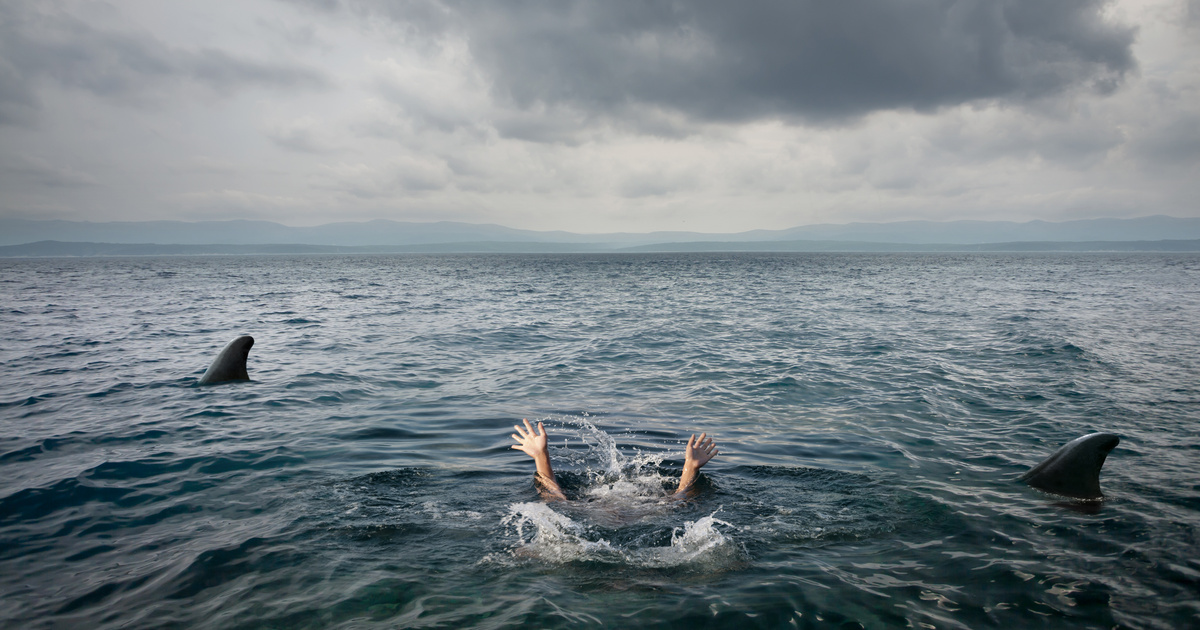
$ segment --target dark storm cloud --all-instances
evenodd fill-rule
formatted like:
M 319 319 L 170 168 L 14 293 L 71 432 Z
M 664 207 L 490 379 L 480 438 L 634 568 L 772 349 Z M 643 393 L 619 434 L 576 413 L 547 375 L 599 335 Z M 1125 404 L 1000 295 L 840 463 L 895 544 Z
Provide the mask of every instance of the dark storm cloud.
M 1078 88 L 1109 92 L 1136 66 L 1132 55 L 1133 29 L 1105 21 L 1103 0 L 788 0 L 726 1 L 583 0 L 550 2 L 514 0 L 467 4 L 458 0 L 372 3 L 362 0 L 305 0 L 326 10 L 342 6 L 391 18 L 413 32 L 433 37 L 449 32 L 465 35 L 477 62 L 493 80 L 496 95 L 524 108 L 537 104 L 561 105 L 629 117 L 632 109 L 646 106 L 680 112 L 698 120 L 734 122 L 769 117 L 815 121 L 848 119 L 880 109 L 930 109 L 984 99 L 1024 101 Z
M 73 14 L 57 3 L 40 4 L 15 2 L 0 4 L 0 123 L 28 123 L 37 109 L 37 82 L 46 80 L 106 97 L 139 96 L 173 81 L 187 81 L 221 92 L 252 86 L 279 88 L 320 88 L 328 82 L 320 73 L 298 65 L 247 60 L 217 49 L 186 50 L 169 45 L 148 34 L 131 30 L 98 26 Z

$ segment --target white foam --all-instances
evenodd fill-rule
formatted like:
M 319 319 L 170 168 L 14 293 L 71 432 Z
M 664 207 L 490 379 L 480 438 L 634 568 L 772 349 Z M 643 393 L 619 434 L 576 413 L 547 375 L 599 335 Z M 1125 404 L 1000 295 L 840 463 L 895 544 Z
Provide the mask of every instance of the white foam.
M 479 512 L 468 510 L 448 510 L 444 509 L 444 505 L 436 501 L 427 501 L 422 503 L 423 512 L 429 516 L 434 520 L 440 520 L 445 518 L 449 518 L 457 520 L 478 520 L 482 518 L 483 514 Z
M 733 529 L 732 524 L 716 519 L 715 513 L 692 522 L 685 522 L 683 528 L 674 528 L 670 545 L 663 547 L 653 547 L 635 551 L 636 564 L 649 567 L 674 567 L 687 564 L 727 564 L 740 559 L 741 549 L 733 543 L 732 539 L 721 532 L 716 525 L 720 525 Z
M 663 568 L 687 565 L 703 565 L 715 568 L 726 567 L 741 561 L 743 553 L 740 547 L 717 526 L 733 529 L 733 525 L 715 518 L 716 513 L 674 528 L 669 545 L 640 548 L 616 545 L 601 537 L 588 527 L 542 503 L 521 503 L 510 506 L 510 512 L 503 520 L 503 524 L 515 530 L 517 542 L 511 550 L 513 555 L 520 558 L 530 558 L 558 564 L 574 562 L 597 562 L 649 568 Z
M 548 561 L 562 563 L 580 560 L 603 559 L 616 553 L 615 549 L 604 539 L 588 540 L 586 528 L 568 517 L 555 511 L 544 503 L 521 503 L 512 505 L 509 514 L 501 521 L 505 525 L 515 528 L 518 544 L 514 551 L 516 555 L 534 557 Z

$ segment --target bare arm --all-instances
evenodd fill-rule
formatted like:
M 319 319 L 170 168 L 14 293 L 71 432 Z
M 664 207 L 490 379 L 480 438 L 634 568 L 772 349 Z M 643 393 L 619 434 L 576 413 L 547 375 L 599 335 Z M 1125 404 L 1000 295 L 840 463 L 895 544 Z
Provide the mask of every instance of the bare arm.
M 702 433 L 698 440 L 693 433 L 688 441 L 685 453 L 685 462 L 678 489 L 670 498 L 683 499 L 696 481 L 699 469 L 719 453 L 712 438 L 707 438 L 706 434 Z
M 566 500 L 565 496 L 557 482 L 551 466 L 547 448 L 548 437 L 543 425 L 539 421 L 536 432 L 528 420 L 524 419 L 524 429 L 517 425 L 513 425 L 517 433 L 511 436 L 519 443 L 511 447 L 523 451 L 534 459 L 539 483 L 539 489 L 547 501 L 558 500 Z

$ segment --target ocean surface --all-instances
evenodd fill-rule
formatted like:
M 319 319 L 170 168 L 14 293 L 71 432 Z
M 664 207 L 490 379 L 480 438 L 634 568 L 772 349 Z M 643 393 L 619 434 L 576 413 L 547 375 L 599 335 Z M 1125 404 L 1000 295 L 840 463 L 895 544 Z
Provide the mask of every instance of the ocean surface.
M 1200 255 L 1150 254 L 651 254 L 643 255 L 424 255 L 0 260 L 0 624 L 6 628 L 466 628 L 528 627 L 837 628 L 1195 628 L 1200 620 Z M 1122 437 L 1101 473 L 1104 502 L 1074 502 L 1031 489 L 1015 478 L 1075 436 L 1103 430 Z M 511 446 L 512 425 L 524 418 L 546 423 L 552 457 L 571 502 L 545 504 L 534 487 L 533 462 Z M 689 434 L 713 434 L 721 450 L 686 503 L 668 501 Z M 253 334 L 248 381 L 199 387 L 195 382 L 226 342 Z

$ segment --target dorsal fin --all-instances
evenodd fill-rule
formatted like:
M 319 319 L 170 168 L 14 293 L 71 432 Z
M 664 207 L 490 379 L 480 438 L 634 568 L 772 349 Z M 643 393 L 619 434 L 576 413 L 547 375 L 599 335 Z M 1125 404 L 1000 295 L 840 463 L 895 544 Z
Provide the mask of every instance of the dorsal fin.
M 1098 499 L 1103 498 L 1099 482 L 1099 474 L 1108 453 L 1118 445 L 1120 440 L 1117 435 L 1109 433 L 1093 433 L 1070 441 L 1032 469 L 1019 478 L 1037 489 L 1068 497 L 1082 499 Z
M 255 342 L 251 336 L 246 335 L 237 338 L 230 342 L 214 360 L 198 382 L 199 385 L 211 384 L 229 381 L 249 380 L 246 365 L 249 351 Z

